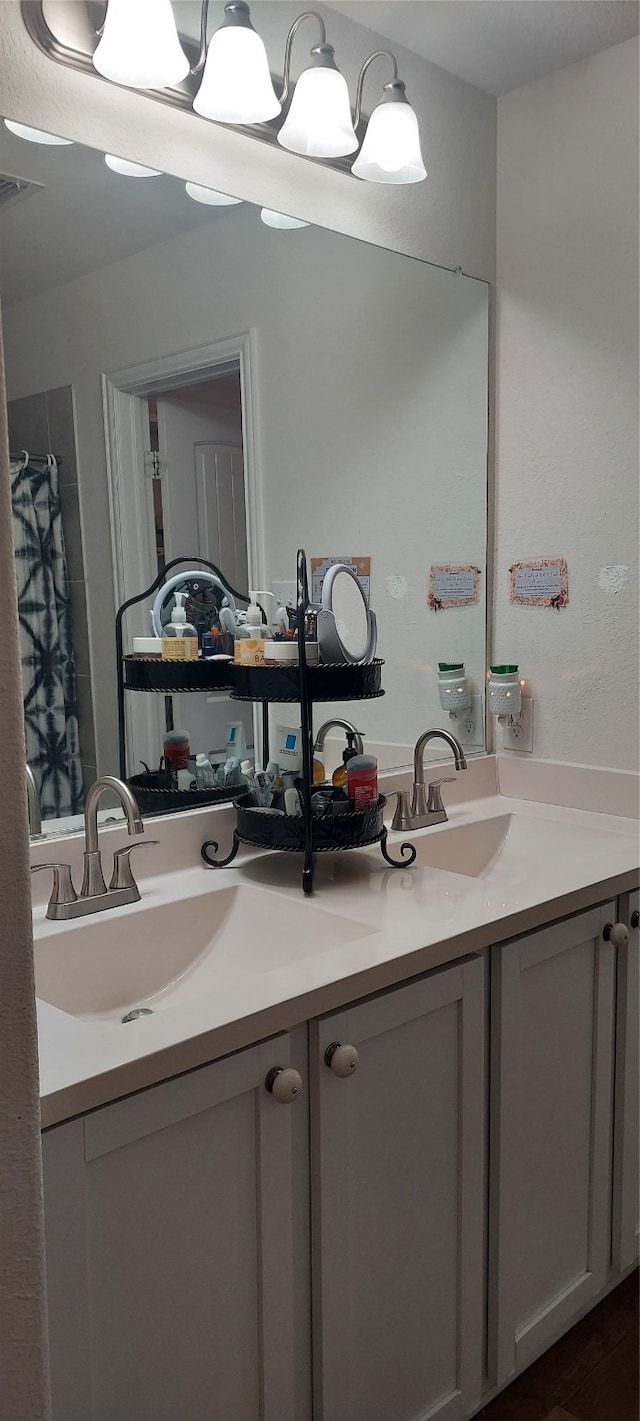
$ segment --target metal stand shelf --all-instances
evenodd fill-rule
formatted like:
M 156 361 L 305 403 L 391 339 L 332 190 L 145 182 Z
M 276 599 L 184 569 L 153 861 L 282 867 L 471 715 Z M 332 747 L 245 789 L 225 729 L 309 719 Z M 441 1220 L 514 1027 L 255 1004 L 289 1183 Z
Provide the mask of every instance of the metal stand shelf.
M 227 867 L 235 859 L 241 842 L 256 847 L 303 854 L 302 886 L 305 895 L 313 892 L 315 852 L 340 851 L 379 843 L 384 858 L 393 868 L 409 867 L 416 859 L 416 850 L 410 843 L 400 845 L 401 860 L 391 858 L 387 848 L 387 831 L 383 822 L 384 796 L 380 796 L 376 805 L 361 813 L 346 813 L 330 819 L 314 819 L 311 804 L 313 789 L 313 740 L 312 707 L 314 700 L 366 699 L 384 694 L 380 686 L 381 660 L 368 665 L 309 667 L 306 660 L 305 637 L 305 617 L 309 604 L 307 562 L 304 550 L 299 550 L 297 557 L 297 620 L 299 659 L 298 666 L 263 668 L 234 668 L 235 687 L 232 698 L 264 701 L 265 691 L 269 690 L 268 701 L 299 702 L 301 710 L 302 754 L 302 816 L 298 818 L 256 811 L 247 795 L 235 799 L 237 820 L 230 852 L 223 858 L 216 858 L 219 846 L 215 840 L 206 840 L 201 851 L 204 862 L 211 868 Z M 341 687 L 321 696 L 317 690 L 323 686 Z M 340 673 L 340 680 L 336 682 L 335 673 Z

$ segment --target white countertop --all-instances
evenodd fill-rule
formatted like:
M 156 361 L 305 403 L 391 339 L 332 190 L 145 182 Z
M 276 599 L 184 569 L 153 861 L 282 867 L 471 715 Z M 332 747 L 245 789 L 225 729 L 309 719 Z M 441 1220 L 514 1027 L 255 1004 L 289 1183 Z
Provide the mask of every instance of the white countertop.
M 494 795 L 451 806 L 447 825 L 413 834 L 389 836 L 391 853 L 406 838 L 415 843 L 465 825 L 508 815 L 518 816 L 512 845 L 488 876 L 472 877 L 415 864 L 412 868 L 391 869 L 377 848 L 316 857 L 316 891 L 309 902 L 364 927 L 349 943 L 319 949 L 301 941 L 299 956 L 274 970 L 239 970 L 237 979 L 218 991 L 176 1004 L 125 1026 L 118 1020 L 82 1020 L 39 1000 L 38 1007 L 42 1124 L 48 1126 L 215 1059 L 368 994 L 612 897 L 638 884 L 638 827 L 635 820 Z M 299 855 L 253 854 L 242 846 L 237 860 L 227 869 L 209 871 L 191 855 L 192 866 L 141 880 L 142 902 L 105 914 L 117 935 L 119 918 L 175 902 L 198 898 L 238 884 L 256 885 L 269 895 L 275 915 L 283 898 L 302 900 Z M 43 951 L 47 937 L 60 933 L 62 925 L 46 922 L 42 902 L 34 910 L 34 933 Z M 536 848 L 542 837 L 552 850 L 541 860 Z M 67 925 L 65 931 L 81 932 L 86 919 Z M 540 820 L 548 826 L 541 837 Z

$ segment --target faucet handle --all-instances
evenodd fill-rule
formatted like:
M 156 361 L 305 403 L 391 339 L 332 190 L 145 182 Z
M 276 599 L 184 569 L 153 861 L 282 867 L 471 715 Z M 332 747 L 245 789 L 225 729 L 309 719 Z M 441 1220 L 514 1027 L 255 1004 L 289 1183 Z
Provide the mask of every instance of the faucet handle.
M 405 790 L 394 791 L 397 796 L 396 807 L 393 816 L 391 827 L 392 831 L 405 831 L 411 829 L 412 825 L 412 821 L 409 798 L 409 792 Z
M 160 841 L 145 839 L 140 842 L 127 845 L 115 851 L 113 857 L 113 867 L 111 880 L 109 884 L 109 891 L 120 889 L 133 889 L 137 891 L 137 885 L 132 872 L 130 860 L 131 853 L 137 849 L 157 845 Z
M 434 813 L 443 811 L 444 807 L 440 790 L 440 786 L 445 783 L 455 783 L 455 777 L 443 777 L 428 783 L 428 794 L 427 813 Z
M 53 870 L 53 886 L 49 904 L 49 908 L 59 904 L 67 904 L 77 901 L 77 895 L 73 885 L 70 865 L 66 863 L 42 863 L 31 866 L 31 873 L 47 869 Z

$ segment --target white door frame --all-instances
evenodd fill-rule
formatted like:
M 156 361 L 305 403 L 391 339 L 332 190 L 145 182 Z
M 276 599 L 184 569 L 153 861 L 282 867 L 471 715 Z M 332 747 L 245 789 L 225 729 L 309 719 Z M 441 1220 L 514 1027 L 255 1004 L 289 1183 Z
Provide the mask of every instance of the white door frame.
M 175 390 L 220 374 L 220 366 L 238 363 L 240 376 L 242 433 L 245 482 L 248 559 L 251 585 L 260 586 L 265 561 L 262 509 L 262 482 L 259 471 L 255 386 L 256 349 L 254 329 L 216 341 L 103 374 L 102 384 L 115 603 L 119 607 L 127 595 L 150 584 L 156 575 L 155 531 L 150 485 L 145 468 L 145 451 L 148 446 L 148 432 L 143 401 L 158 389 Z M 132 745 L 159 746 L 162 740 L 161 697 L 127 696 L 125 706 L 127 726 L 128 766 L 132 768 Z M 129 631 L 149 634 L 148 608 L 142 608 L 137 619 L 132 613 Z

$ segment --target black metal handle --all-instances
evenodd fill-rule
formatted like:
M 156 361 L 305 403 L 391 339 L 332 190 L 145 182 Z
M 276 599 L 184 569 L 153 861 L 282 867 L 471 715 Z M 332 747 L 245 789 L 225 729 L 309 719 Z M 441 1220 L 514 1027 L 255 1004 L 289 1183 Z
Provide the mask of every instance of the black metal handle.
M 631 916 L 630 921 L 630 925 L 632 929 L 637 929 L 640 925 L 640 911 L 635 909 Z

